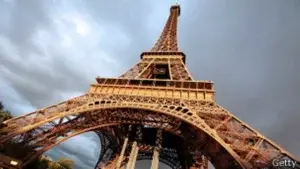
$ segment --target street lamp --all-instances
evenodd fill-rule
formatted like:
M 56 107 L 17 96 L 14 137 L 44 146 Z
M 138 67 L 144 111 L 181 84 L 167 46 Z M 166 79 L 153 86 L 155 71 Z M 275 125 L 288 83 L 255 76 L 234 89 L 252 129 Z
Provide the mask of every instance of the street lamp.
M 11 165 L 16 166 L 18 165 L 18 162 L 13 160 L 11 160 L 10 163 Z

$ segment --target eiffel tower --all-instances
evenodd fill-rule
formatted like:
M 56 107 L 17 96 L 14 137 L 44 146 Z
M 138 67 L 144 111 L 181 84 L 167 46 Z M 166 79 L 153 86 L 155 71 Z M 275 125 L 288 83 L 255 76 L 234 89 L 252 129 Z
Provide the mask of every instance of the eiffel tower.
M 142 53 L 139 62 L 118 78 L 96 78 L 96 83 L 91 85 L 87 93 L 63 102 L 40 109 L 28 114 L 5 121 L 1 124 L 0 137 L 1 152 L 0 157 L 0 166 L 22 168 L 36 159 L 46 151 L 74 136 L 90 131 L 96 132 L 101 141 L 101 152 L 96 168 L 106 169 L 135 168 L 136 161 L 148 159 L 152 160 L 151 169 L 158 169 L 159 162 L 165 163 L 173 169 L 207 169 L 209 160 L 216 169 L 251 169 L 274 168 L 281 164 L 281 168 L 299 168 L 300 162 L 292 155 L 246 124 L 216 103 L 214 85 L 212 81 L 202 81 L 194 80 L 185 65 L 186 55 L 179 51 L 177 40 L 177 22 L 181 9 L 177 4 L 170 7 L 170 14 L 162 33 L 155 45 L 150 51 Z

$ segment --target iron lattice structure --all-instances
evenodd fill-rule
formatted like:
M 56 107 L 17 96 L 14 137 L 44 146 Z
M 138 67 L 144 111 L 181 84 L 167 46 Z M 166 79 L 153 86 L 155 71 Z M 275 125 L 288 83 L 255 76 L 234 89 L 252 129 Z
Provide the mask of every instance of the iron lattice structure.
M 174 169 L 208 169 L 208 160 L 218 169 L 260 169 L 264 167 L 271 167 L 273 160 L 293 160 L 299 162 L 296 158 L 223 108 L 215 102 L 215 93 L 212 81 L 198 81 L 193 79 L 185 65 L 185 55 L 178 50 L 177 37 L 177 20 L 180 14 L 180 5 L 173 5 L 170 10 L 170 16 L 159 39 L 151 51 L 142 53 L 140 62 L 118 78 L 96 78 L 97 83 L 91 85 L 89 91 L 85 94 L 71 99 L 4 122 L 0 131 L 0 138 L 1 152 L 7 157 L 6 161 L 2 159 L 2 165 L 6 164 L 8 157 L 17 160 L 19 169 L 28 164 L 49 149 L 74 136 L 89 131 L 96 131 L 101 141 L 101 152 L 96 168 L 114 169 L 124 168 L 125 164 L 129 168 L 134 168 L 137 160 L 152 159 L 152 169 L 158 169 L 159 160 Z

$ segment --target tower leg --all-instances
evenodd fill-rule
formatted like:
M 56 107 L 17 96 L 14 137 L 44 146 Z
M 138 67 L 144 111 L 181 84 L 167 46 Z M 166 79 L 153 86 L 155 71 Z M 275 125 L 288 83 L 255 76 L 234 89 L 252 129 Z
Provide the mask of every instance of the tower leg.
M 132 145 L 132 147 L 129 159 L 127 166 L 128 169 L 134 169 L 135 167 L 136 162 L 139 151 L 139 147 L 137 141 L 134 141 Z M 138 127 L 137 129 L 137 133 L 136 133 L 137 135 L 136 140 L 140 141 L 142 138 L 142 136 L 141 127 Z
M 128 163 L 126 168 L 131 169 L 135 169 L 133 168 L 135 165 L 135 158 L 136 154 L 135 156 L 137 149 L 136 151 L 137 147 L 137 143 L 135 140 L 132 145 L 131 153 L 130 154 Z
M 139 148 L 140 147 L 136 146 L 135 151 L 133 156 L 133 160 L 131 165 L 131 169 L 134 169 L 135 167 L 136 162 L 138 154 Z
M 124 141 L 120 156 L 119 157 L 117 162 L 116 169 L 120 169 L 121 165 L 122 162 L 124 158 L 124 154 L 128 143 L 128 138 L 126 137 Z
M 159 165 L 159 153 L 156 147 L 154 149 L 153 156 L 152 160 L 151 169 L 158 169 Z
M 140 125 L 137 129 L 137 134 L 136 132 L 137 136 L 137 139 L 139 142 L 136 147 L 135 150 L 132 164 L 132 168 L 134 169 L 135 167 L 136 162 L 139 151 L 139 146 L 140 142 L 142 139 L 142 133 Z
M 159 153 L 161 148 L 162 138 L 162 130 L 158 130 L 157 132 L 156 145 L 154 148 L 152 162 L 151 169 L 158 169 L 159 165 Z

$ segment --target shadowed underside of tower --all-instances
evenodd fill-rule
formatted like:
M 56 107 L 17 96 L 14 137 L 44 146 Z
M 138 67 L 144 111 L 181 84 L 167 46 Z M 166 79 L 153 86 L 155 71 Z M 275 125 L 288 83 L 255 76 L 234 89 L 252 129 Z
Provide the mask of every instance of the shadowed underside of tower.
M 136 160 L 152 159 L 151 169 L 157 169 L 160 161 L 175 169 L 207 169 L 209 160 L 218 169 L 254 169 L 269 168 L 281 161 L 291 165 L 300 162 L 296 158 L 230 113 L 215 102 L 215 93 L 212 81 L 201 81 L 193 80 L 185 65 L 185 54 L 178 50 L 177 33 L 177 20 L 180 14 L 180 5 L 173 5 L 170 10 L 170 15 L 161 35 L 152 49 L 141 54 L 141 60 L 118 78 L 106 78 L 96 77 L 97 83 L 92 84 L 88 92 L 83 95 L 65 101 L 4 122 L 1 126 L 0 133 L 0 143 L 1 153 L 0 166 L 21 168 L 29 164 L 46 151 L 72 137 L 88 131 L 95 131 L 101 140 L 101 149 L 99 158 L 96 168 L 110 169 L 129 168 L 135 168 Z M 293 168 L 300 168 L 298 164 Z

